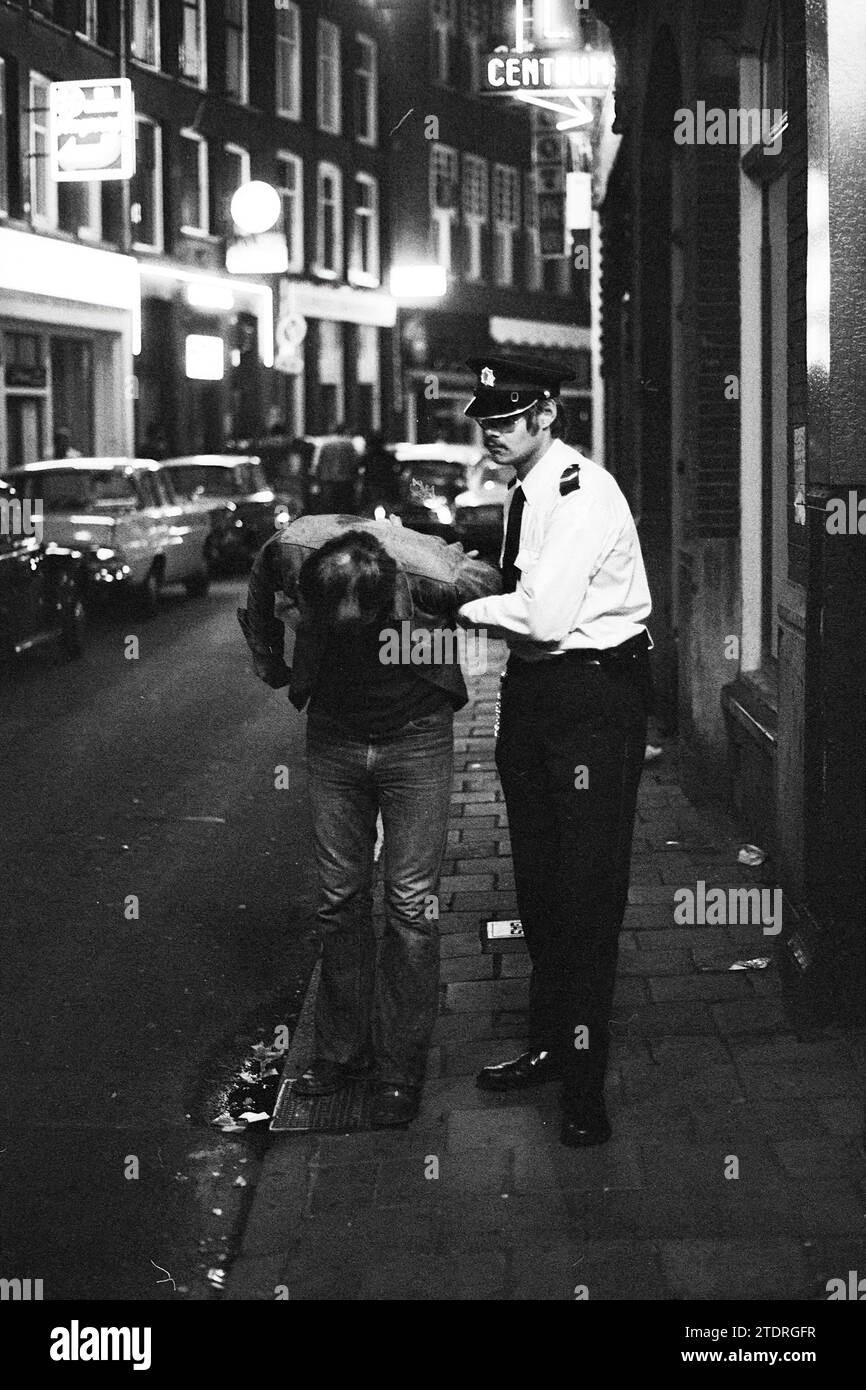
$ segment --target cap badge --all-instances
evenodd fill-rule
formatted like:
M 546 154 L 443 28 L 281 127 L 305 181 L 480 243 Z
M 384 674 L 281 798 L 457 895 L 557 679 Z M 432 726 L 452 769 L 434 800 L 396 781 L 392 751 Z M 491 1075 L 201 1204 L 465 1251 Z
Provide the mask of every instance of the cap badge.
M 483 386 L 491 387 L 495 386 L 495 377 L 494 373 L 490 367 L 486 366 L 481 370 L 480 377 L 480 381 Z

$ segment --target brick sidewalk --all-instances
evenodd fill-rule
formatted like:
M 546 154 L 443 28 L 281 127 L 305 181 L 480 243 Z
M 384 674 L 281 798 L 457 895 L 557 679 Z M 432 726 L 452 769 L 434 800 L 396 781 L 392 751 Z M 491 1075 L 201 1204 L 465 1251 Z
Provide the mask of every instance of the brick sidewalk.
M 524 954 L 484 955 L 478 927 L 484 917 L 516 917 L 506 815 L 493 762 L 492 722 L 499 666 L 471 682 L 472 700 L 457 718 L 453 810 L 441 885 L 442 995 L 419 1117 L 407 1131 L 274 1136 L 228 1288 L 228 1299 L 273 1299 L 278 1285 L 293 1299 L 573 1300 L 580 1285 L 591 1300 L 825 1299 L 826 1280 L 866 1269 L 866 1178 L 859 1146 L 864 1092 L 862 1036 L 842 1033 L 799 1039 L 785 1019 L 776 970 L 730 973 L 733 960 L 772 953 L 772 943 L 759 926 L 679 927 L 672 920 L 676 887 L 770 883 L 736 861 L 742 838 L 724 815 L 694 807 L 681 792 L 667 757 L 645 769 L 640 791 L 629 901 L 621 944 L 608 1092 L 613 1138 L 606 1146 L 580 1152 L 560 1146 L 556 1085 L 503 1097 L 482 1093 L 473 1084 L 478 1067 L 520 1051 L 525 1040 L 528 961 Z

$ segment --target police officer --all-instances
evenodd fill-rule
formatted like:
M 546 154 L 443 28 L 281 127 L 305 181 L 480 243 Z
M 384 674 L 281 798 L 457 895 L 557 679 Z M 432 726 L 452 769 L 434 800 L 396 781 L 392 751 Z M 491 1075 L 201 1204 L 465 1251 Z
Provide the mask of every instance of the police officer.
M 558 393 L 571 372 L 507 358 L 470 359 L 479 382 L 465 413 L 479 422 L 490 457 L 515 469 L 505 525 L 502 595 L 474 599 L 460 608 L 459 621 L 506 639 L 510 653 L 502 684 L 496 761 L 508 812 L 518 905 L 531 962 L 528 1050 L 512 1060 L 481 1069 L 476 1082 L 483 1089 L 504 1092 L 555 1079 L 561 1083 L 562 1142 L 572 1147 L 604 1143 L 611 1135 L 603 1097 L 619 935 L 625 910 L 637 789 L 644 756 L 649 683 L 647 618 L 652 606 L 635 523 L 615 478 L 563 442 Z

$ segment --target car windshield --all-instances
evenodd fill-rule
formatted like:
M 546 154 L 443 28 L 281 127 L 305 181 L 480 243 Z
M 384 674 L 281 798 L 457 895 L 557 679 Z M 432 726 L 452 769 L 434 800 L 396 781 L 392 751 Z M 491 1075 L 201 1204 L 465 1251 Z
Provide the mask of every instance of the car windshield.
M 242 481 L 238 482 L 238 477 L 241 473 L 242 466 L 180 465 L 172 465 L 169 470 L 178 492 L 189 498 L 202 496 L 215 497 L 224 497 L 247 491 Z
M 140 505 L 140 499 L 134 476 L 121 470 L 101 470 L 90 472 L 82 470 L 56 470 L 23 475 L 22 489 L 30 498 L 40 498 L 46 512 L 70 512 L 94 510 L 126 509 Z
M 483 466 L 478 475 L 476 485 L 483 490 L 487 485 L 496 486 L 507 486 L 513 475 L 513 469 L 506 465 L 497 465 L 489 462 Z
M 405 488 L 410 499 L 422 502 L 427 497 L 441 497 L 453 500 L 465 486 L 465 469 L 463 465 L 435 459 L 413 459 L 403 465 L 402 473 Z

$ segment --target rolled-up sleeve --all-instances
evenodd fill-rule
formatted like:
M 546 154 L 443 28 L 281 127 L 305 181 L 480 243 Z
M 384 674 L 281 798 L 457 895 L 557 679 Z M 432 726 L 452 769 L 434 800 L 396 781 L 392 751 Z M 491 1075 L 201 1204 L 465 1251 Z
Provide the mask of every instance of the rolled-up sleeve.
M 253 655 L 256 673 L 270 685 L 278 687 L 288 684 L 291 675 L 284 658 L 285 640 L 285 628 L 283 622 L 275 616 L 274 608 L 276 595 L 283 585 L 280 562 L 280 538 L 278 533 L 262 547 L 253 564 L 248 585 L 246 609 L 237 609 L 237 616 L 246 641 Z

